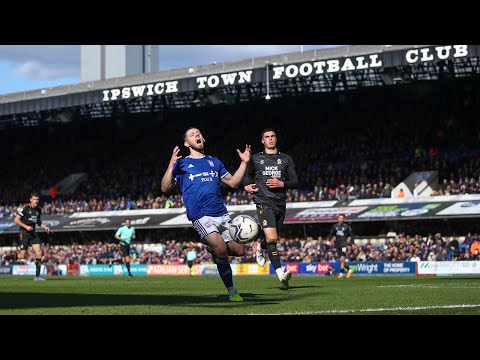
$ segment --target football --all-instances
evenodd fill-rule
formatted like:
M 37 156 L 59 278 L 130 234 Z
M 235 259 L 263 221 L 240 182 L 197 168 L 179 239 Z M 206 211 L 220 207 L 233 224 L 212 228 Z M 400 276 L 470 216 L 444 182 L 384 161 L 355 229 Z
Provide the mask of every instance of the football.
M 234 218 L 231 223 L 229 229 L 230 234 L 233 240 L 241 244 L 247 244 L 253 241 L 257 238 L 259 231 L 259 227 L 254 218 L 248 215 L 239 215 Z

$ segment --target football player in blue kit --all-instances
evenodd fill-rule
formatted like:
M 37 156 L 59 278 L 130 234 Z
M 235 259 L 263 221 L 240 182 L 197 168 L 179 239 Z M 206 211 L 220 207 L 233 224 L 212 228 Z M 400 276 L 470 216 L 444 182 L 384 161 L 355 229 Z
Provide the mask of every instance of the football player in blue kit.
M 229 294 L 229 300 L 235 302 L 244 301 L 233 284 L 232 272 L 228 256 L 243 256 L 245 252 L 245 246 L 233 241 L 229 233 L 229 227 L 231 219 L 224 202 L 220 188 L 220 182 L 236 189 L 241 183 L 251 156 L 251 147 L 247 144 L 243 153 L 237 149 L 241 162 L 240 166 L 234 174 L 230 174 L 219 159 L 205 154 L 204 149 L 205 140 L 198 128 L 192 127 L 186 130 L 184 134 L 184 146 L 189 149 L 190 154 L 184 158 L 179 155 L 180 149 L 177 145 L 174 149 L 168 167 L 161 183 L 162 192 L 169 192 L 178 183 L 182 193 L 182 200 L 187 210 L 187 216 L 198 233 L 202 242 L 207 245 L 207 249 L 212 255 L 213 260 L 217 266 L 219 274 Z

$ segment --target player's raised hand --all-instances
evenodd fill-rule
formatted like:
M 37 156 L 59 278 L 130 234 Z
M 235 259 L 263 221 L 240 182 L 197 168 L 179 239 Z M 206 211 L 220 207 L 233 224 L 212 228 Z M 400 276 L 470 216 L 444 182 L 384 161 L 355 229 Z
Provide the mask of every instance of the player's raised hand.
M 173 151 L 172 156 L 170 160 L 170 162 L 169 167 L 173 167 L 177 160 L 183 157 L 180 154 L 179 156 L 180 148 L 177 146 L 176 146 Z
M 250 184 L 245 186 L 244 189 L 246 191 L 249 193 L 255 193 L 259 191 L 259 190 L 256 184 L 254 183 L 255 184 Z
M 243 153 L 238 149 L 237 150 L 238 153 L 242 161 L 247 163 L 250 161 L 251 155 L 251 146 L 247 144 Z

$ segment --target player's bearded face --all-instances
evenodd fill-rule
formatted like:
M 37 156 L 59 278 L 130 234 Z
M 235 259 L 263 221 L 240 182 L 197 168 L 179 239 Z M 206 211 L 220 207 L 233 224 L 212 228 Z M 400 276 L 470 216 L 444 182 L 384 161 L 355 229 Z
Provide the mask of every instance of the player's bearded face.
M 204 144 L 205 140 L 199 130 L 195 129 L 191 129 L 193 130 L 187 134 L 187 142 L 189 146 L 190 147 L 194 150 L 199 151 L 203 151 L 204 147 Z
M 203 137 L 200 136 L 200 138 L 196 138 L 193 142 L 190 143 L 190 145 L 194 150 L 199 151 L 203 150 L 204 148 L 204 141 Z

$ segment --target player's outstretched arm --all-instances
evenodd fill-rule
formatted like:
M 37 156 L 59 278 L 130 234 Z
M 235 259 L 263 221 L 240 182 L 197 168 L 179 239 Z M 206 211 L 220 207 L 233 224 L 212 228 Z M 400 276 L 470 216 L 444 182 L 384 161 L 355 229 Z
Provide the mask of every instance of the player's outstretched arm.
M 247 144 L 243 153 L 237 148 L 237 152 L 239 156 L 242 161 L 239 167 L 234 175 L 229 174 L 222 178 L 222 182 L 229 186 L 233 188 L 238 188 L 241 183 L 246 171 L 248 163 L 251 157 L 251 146 Z
M 183 157 L 179 155 L 180 149 L 177 145 L 173 150 L 172 155 L 169 164 L 164 176 L 163 177 L 161 183 L 161 188 L 162 192 L 166 193 L 170 191 L 174 186 L 175 184 L 174 180 L 173 173 L 174 166 L 178 159 L 182 158 Z

